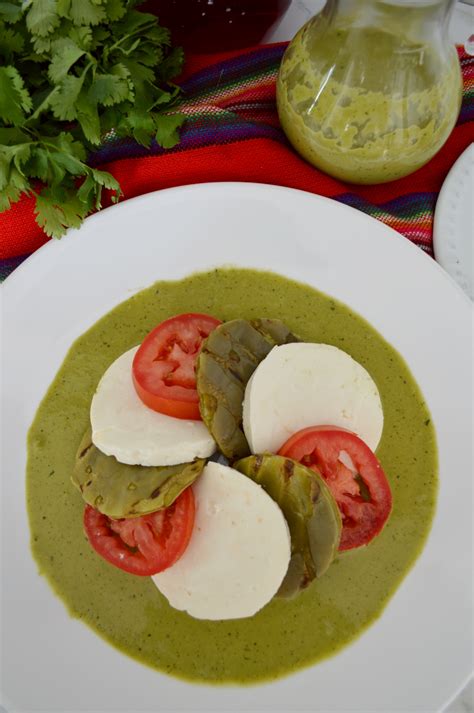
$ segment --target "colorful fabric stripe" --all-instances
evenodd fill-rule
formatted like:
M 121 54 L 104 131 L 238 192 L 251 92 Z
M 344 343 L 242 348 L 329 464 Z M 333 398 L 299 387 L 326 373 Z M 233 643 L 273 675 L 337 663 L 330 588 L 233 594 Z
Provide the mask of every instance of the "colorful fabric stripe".
M 182 84 L 183 99 L 177 109 L 189 116 L 182 132 L 181 143 L 170 152 L 180 152 L 204 146 L 229 143 L 257 138 L 266 138 L 285 143 L 288 141 L 279 127 L 275 103 L 275 83 L 281 59 L 287 45 L 284 43 L 252 51 L 233 59 L 218 63 L 193 75 Z M 434 212 L 437 194 L 432 192 L 419 192 L 408 194 L 379 205 L 354 193 L 343 193 L 333 197 L 380 220 L 404 235 L 432 256 L 432 235 Z M 125 157 L 138 157 L 164 154 L 163 150 L 155 142 L 148 150 L 131 140 L 123 140 L 104 145 L 90 160 L 95 165 Z M 462 48 L 458 48 L 464 83 L 464 92 L 458 125 L 474 120 L 474 57 L 469 56 Z
M 431 255 L 431 241 L 434 212 L 437 193 L 426 193 L 414 193 L 403 196 L 379 205 L 375 205 L 355 194 L 351 193 L 336 196 L 337 200 L 360 210 L 385 223 L 407 237 Z
M 433 217 L 438 193 L 449 168 L 474 136 L 471 123 L 474 119 L 474 58 L 458 48 L 464 83 L 463 100 L 458 122 L 447 144 L 427 166 L 408 178 L 382 186 L 348 186 L 311 167 L 294 153 L 279 125 L 275 101 L 275 83 L 280 63 L 287 44 L 282 43 L 246 51 L 225 60 L 219 58 L 198 71 L 189 74 L 182 82 L 182 98 L 175 109 L 187 115 L 180 142 L 174 149 L 164 151 L 154 141 L 149 149 L 133 141 L 110 136 L 90 158 L 91 165 L 101 165 L 124 178 L 124 172 L 130 161 L 144 161 L 139 170 L 132 169 L 137 185 L 125 192 L 125 197 L 181 183 L 211 180 L 254 180 L 299 188 L 331 197 L 364 212 L 394 228 L 432 256 Z M 18 205 L 17 216 L 9 222 L 20 236 L 29 236 L 27 240 L 17 241 L 19 247 L 5 255 L 17 255 L 46 241 L 34 220 L 31 201 L 24 211 Z M 0 281 L 28 256 L 23 254 L 0 261 Z M 181 166 L 167 184 L 160 181 L 161 166 L 166 166 L 169 175 L 170 160 Z M 239 171 L 228 172 L 226 146 L 236 148 L 232 155 Z M 148 183 L 140 182 L 139 173 L 146 167 L 150 177 Z M 210 152 L 214 163 L 209 179 L 208 174 Z M 146 161 L 156 156 L 153 171 Z M 216 168 L 216 156 L 222 146 L 222 155 Z M 238 148 L 244 145 L 250 146 L 247 152 Z M 192 166 L 192 170 L 183 170 L 183 164 Z M 248 158 L 240 160 L 239 151 Z
M 281 130 L 273 126 L 255 121 L 249 122 L 234 113 L 223 110 L 217 110 L 212 113 L 208 112 L 202 114 L 190 115 L 181 133 L 180 143 L 172 150 L 163 150 L 154 140 L 149 148 L 143 146 L 130 139 L 116 140 L 105 144 L 89 158 L 90 165 L 97 166 L 124 158 L 138 158 L 153 155 L 160 155 L 187 151 L 196 148 L 216 144 L 216 122 L 219 127 L 218 143 L 223 144 L 255 138 L 267 138 L 280 141 L 284 139 Z
M 474 120 L 474 56 L 470 56 L 463 50 L 459 49 L 460 61 L 463 78 L 464 88 L 462 104 L 460 114 L 458 121 L 458 125 L 470 121 Z
M 182 130 L 180 144 L 165 153 L 179 152 L 208 145 L 222 144 L 254 138 L 267 138 L 287 142 L 277 120 L 275 101 L 275 83 L 281 59 L 287 45 L 284 43 L 249 52 L 233 59 L 218 63 L 193 75 L 182 84 L 183 98 L 175 109 L 189 116 Z M 132 139 L 116 139 L 112 137 L 101 148 L 90 157 L 90 163 L 95 166 L 122 158 L 138 157 L 162 154 L 166 152 L 154 142 L 147 148 L 141 146 Z
M 0 283 L 4 281 L 8 275 L 12 272 L 25 260 L 31 255 L 29 254 L 23 254 L 25 255 L 18 256 L 11 258 L 7 258 L 0 261 Z

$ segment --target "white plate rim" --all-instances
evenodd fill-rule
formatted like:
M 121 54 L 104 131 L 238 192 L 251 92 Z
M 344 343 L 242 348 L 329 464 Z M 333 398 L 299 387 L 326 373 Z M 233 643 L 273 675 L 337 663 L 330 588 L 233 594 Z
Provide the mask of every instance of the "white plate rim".
M 285 193 L 289 191 L 296 194 L 303 194 L 311 196 L 316 200 L 331 201 L 350 213 L 355 211 L 368 219 L 369 223 L 375 222 L 382 227 L 382 230 L 391 234 L 392 239 L 398 240 L 403 249 L 411 251 L 411 255 L 421 255 L 437 269 L 452 286 L 456 290 L 471 304 L 469 298 L 451 274 L 437 260 L 432 258 L 407 238 L 390 226 L 355 208 L 334 198 L 326 197 L 299 189 L 257 182 L 220 181 L 216 182 L 195 183 L 158 190 L 131 198 L 110 206 L 86 218 L 87 224 L 107 216 L 111 208 L 116 212 L 120 209 L 127 208 L 131 204 L 139 209 L 141 202 L 148 202 L 150 196 L 163 195 L 179 192 L 185 194 L 189 191 L 193 192 L 196 187 L 206 187 L 226 186 L 230 187 L 254 186 L 258 189 L 265 187 Z M 50 250 L 54 250 L 59 241 L 53 238 L 42 245 L 18 265 L 0 284 L 0 292 L 5 289 L 9 290 L 13 281 L 22 276 L 25 269 L 30 270 L 38 258 L 42 261 Z M 80 230 L 70 229 L 60 240 L 65 241 L 68 237 L 77 236 Z
M 182 196 L 197 191 L 210 191 L 215 192 L 224 191 L 259 191 L 276 196 L 290 193 L 303 195 L 315 202 L 315 206 L 321 201 L 327 204 L 328 200 L 304 192 L 261 184 L 240 184 L 236 183 L 214 184 L 199 184 L 161 191 L 136 198 L 126 202 L 113 209 L 117 215 L 118 208 L 127 212 L 134 207 L 140 208 L 140 202 L 144 204 L 161 196 L 160 200 L 166 200 L 166 194 L 176 196 L 178 192 Z M 377 223 L 380 236 L 384 231 L 386 236 L 398 242 L 399 246 L 405 244 L 404 250 L 408 249 L 415 260 L 420 260 L 418 256 L 423 256 L 422 260 L 431 263 L 432 267 L 437 269 L 447 285 L 446 289 L 457 292 L 466 306 L 470 304 L 469 300 L 455 284 L 452 279 L 427 256 L 408 241 L 390 228 L 375 221 L 371 218 L 335 201 L 329 201 L 339 213 L 344 212 L 356 222 L 355 213 L 363 219 L 366 225 Z M 55 248 L 57 244 L 49 242 L 21 265 L 4 283 L 3 298 L 16 289 L 17 284 L 23 279 L 27 279 L 30 272 L 49 259 L 50 252 Z M 89 223 L 100 221 L 109 220 L 107 216 L 111 211 L 107 210 L 89 219 Z
M 471 143 L 461 154 L 451 168 L 444 181 L 438 196 L 435 210 L 433 226 L 433 246 L 435 259 L 470 298 L 474 300 L 474 268 L 471 255 L 471 266 L 467 262 L 459 264 L 459 254 L 463 252 L 461 245 L 463 241 L 467 243 L 472 242 L 474 238 L 474 228 L 472 221 L 472 197 L 469 201 L 469 187 L 464 186 L 465 180 L 473 189 L 474 165 L 474 143 Z M 469 227 L 469 216 L 466 221 L 459 217 L 459 208 L 463 214 L 466 208 L 471 212 Z

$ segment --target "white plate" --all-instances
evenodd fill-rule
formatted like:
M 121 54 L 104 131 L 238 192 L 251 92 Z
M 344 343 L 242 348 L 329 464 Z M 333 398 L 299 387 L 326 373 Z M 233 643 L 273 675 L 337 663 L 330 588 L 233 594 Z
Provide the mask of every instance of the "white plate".
M 474 224 L 473 204 L 474 196 L 474 144 L 471 144 L 461 155 L 451 169 L 443 184 L 438 199 L 434 219 L 434 229 L 433 234 L 435 258 L 454 279 L 470 298 L 474 300 L 474 262 L 473 258 Z
M 168 190 L 131 200 L 88 219 L 82 229 L 43 247 L 11 275 L 4 285 L 3 507 L 3 695 L 8 711 L 141 711 L 156 710 L 235 711 L 434 711 L 440 709 L 466 681 L 471 671 L 471 514 L 470 381 L 471 377 L 470 302 L 437 264 L 390 228 L 349 207 L 304 192 L 253 184 L 207 184 Z M 441 481 L 438 508 L 426 548 L 379 620 L 355 642 L 335 657 L 273 683 L 244 688 L 191 685 L 160 674 L 137 663 L 112 648 L 79 621 L 71 619 L 38 572 L 29 552 L 29 534 L 24 502 L 25 436 L 36 409 L 72 341 L 110 308 L 160 278 L 180 278 L 192 272 L 226 264 L 269 269 L 313 285 L 343 301 L 368 319 L 406 358 L 427 399 L 438 433 Z

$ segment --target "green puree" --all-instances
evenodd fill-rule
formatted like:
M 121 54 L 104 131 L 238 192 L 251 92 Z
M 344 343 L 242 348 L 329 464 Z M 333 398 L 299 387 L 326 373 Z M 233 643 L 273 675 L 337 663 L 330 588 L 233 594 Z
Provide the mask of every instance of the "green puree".
M 222 268 L 177 282 L 159 282 L 122 303 L 75 341 L 37 412 L 28 437 L 27 496 L 33 554 L 40 569 L 73 616 L 81 619 L 116 647 L 141 662 L 178 677 L 203 682 L 253 682 L 277 677 L 332 655 L 357 636 L 378 617 L 419 554 L 430 530 L 437 494 L 437 455 L 434 429 L 420 391 L 403 360 L 377 332 L 344 305 L 310 288 L 270 273 Z M 120 354 L 140 342 L 151 328 L 167 317 L 189 311 L 210 313 L 222 319 L 268 317 L 280 318 L 306 341 L 325 342 L 344 349 L 367 368 L 379 387 L 383 401 L 385 424 L 378 455 L 391 484 L 395 506 L 383 533 L 365 548 L 339 555 L 324 576 L 293 600 L 275 599 L 253 618 L 224 622 L 201 622 L 171 608 L 149 578 L 138 578 L 113 568 L 94 553 L 86 541 L 82 527 L 83 501 L 70 481 L 76 450 L 89 421 L 89 406 L 96 386 L 104 371 Z

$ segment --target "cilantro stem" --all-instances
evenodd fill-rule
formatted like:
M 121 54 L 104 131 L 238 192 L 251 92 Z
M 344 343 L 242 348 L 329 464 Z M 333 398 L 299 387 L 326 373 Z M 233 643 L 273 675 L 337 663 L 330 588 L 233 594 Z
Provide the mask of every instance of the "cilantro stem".
M 122 37 L 115 43 L 110 47 L 105 49 L 104 53 L 107 57 L 126 40 L 132 37 L 137 34 L 143 34 L 147 30 L 153 28 L 156 24 L 154 20 L 152 20 L 146 24 L 142 25 L 135 30 L 127 34 Z
M 34 113 L 28 117 L 24 123 L 22 128 L 25 128 L 27 123 L 38 118 L 43 109 L 46 107 L 51 97 L 59 88 L 59 86 L 55 86 L 36 109 Z

